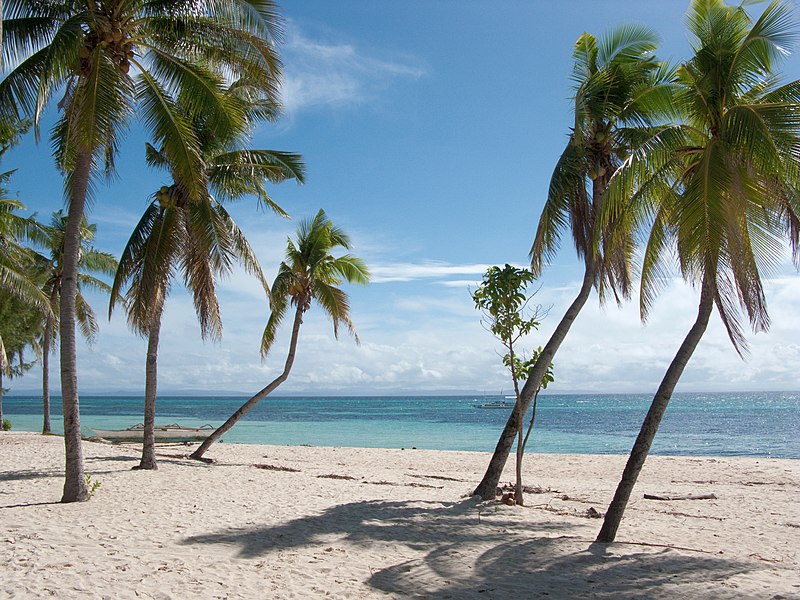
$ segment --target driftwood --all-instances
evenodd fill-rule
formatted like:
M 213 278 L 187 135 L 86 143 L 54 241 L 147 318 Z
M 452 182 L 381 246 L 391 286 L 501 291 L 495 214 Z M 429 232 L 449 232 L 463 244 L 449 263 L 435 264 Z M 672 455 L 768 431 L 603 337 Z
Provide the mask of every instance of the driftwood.
M 666 495 L 644 494 L 644 499 L 665 501 L 678 500 L 695 500 L 718 499 L 712 492 L 707 494 L 687 495 Z
M 273 471 L 292 472 L 301 472 L 297 469 L 288 467 L 266 464 L 254 464 L 253 466 L 260 469 Z

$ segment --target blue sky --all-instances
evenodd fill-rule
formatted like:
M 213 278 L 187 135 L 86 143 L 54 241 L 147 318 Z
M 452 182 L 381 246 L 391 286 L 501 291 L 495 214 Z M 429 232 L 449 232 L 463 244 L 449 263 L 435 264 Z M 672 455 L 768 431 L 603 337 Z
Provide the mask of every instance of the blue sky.
M 304 322 L 297 361 L 281 393 L 328 394 L 495 393 L 512 388 L 498 358 L 498 344 L 481 326 L 468 294 L 489 264 L 525 264 L 553 166 L 564 145 L 570 122 L 571 46 L 583 31 L 599 35 L 618 23 L 649 24 L 662 38 L 660 57 L 677 62 L 690 56 L 683 20 L 686 2 L 564 1 L 559 3 L 454 1 L 368 2 L 364 0 L 306 0 L 285 5 L 286 30 L 281 52 L 285 64 L 284 119 L 258 131 L 252 146 L 302 152 L 308 167 L 306 185 L 287 183 L 272 187 L 271 195 L 294 219 L 287 222 L 244 201 L 230 208 L 270 275 L 274 273 L 298 220 L 312 216 L 321 208 L 354 239 L 354 251 L 371 266 L 375 282 L 367 288 L 351 287 L 352 315 L 362 341 L 360 347 L 344 334 L 337 342 L 325 317 L 313 309 Z M 639 322 L 637 304 L 600 308 L 592 297 L 556 358 L 554 392 L 653 392 L 693 318 L 697 300 L 694 291 L 677 281 L 663 293 L 645 327 Z M 176 284 L 167 305 L 159 361 L 161 393 L 253 393 L 270 381 L 282 368 L 287 343 L 278 343 L 267 361 L 259 360 L 258 345 L 267 316 L 266 304 L 255 282 L 240 273 L 219 284 L 225 332 L 221 344 L 202 343 L 190 300 Z M 687 391 L 797 389 L 800 327 L 795 316 L 800 283 L 787 255 L 783 270 L 766 283 L 773 325 L 769 333 L 750 336 L 751 354 L 745 363 L 735 354 L 716 317 L 685 374 L 680 389 Z M 143 160 L 144 136 L 134 123 L 120 153 L 118 179 L 109 186 L 100 185 L 89 219 L 98 224 L 97 246 L 118 255 L 152 192 L 164 183 L 162 175 L 146 171 Z M 79 387 L 83 394 L 143 390 L 145 342 L 128 331 L 122 313 L 102 325 L 96 345 L 79 348 Z M 4 169 L 18 168 L 10 187 L 44 219 L 63 205 L 62 182 L 50 156 L 45 125 L 42 143 L 27 139 L 4 160 Z M 551 310 L 530 345 L 542 345 L 579 287 L 581 269 L 568 242 L 542 278 L 536 301 Z M 14 393 L 35 392 L 40 384 L 39 370 L 11 383 Z M 785 78 L 800 79 L 800 60 L 795 52 L 784 65 Z M 105 299 L 93 299 L 98 314 L 106 315 Z M 51 379 L 58 388 L 57 364 Z

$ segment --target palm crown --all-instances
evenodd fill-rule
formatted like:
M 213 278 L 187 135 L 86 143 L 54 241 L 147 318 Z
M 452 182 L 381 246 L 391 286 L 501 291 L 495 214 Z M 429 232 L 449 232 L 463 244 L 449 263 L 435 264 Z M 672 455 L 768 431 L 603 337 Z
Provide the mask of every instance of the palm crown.
M 249 121 L 242 122 L 242 129 L 221 135 L 207 119 L 193 119 L 193 129 L 200 144 L 202 170 L 192 173 L 192 181 L 187 182 L 177 164 L 182 159 L 173 155 L 170 147 L 164 143 L 159 149 L 147 143 L 147 160 L 150 165 L 168 171 L 172 177 L 173 184 L 159 188 L 132 234 L 123 252 L 113 286 L 109 313 L 126 284 L 130 284 L 126 296 L 129 323 L 142 335 L 148 332 L 154 307 L 162 304 L 174 275 L 180 272 L 186 285 L 192 293 L 203 335 L 217 339 L 221 334 L 221 322 L 215 287 L 215 276 L 229 274 L 234 262 L 238 262 L 250 273 L 256 276 L 269 293 L 269 288 L 253 251 L 242 232 L 222 205 L 220 200 L 235 200 L 247 195 L 255 195 L 260 202 L 281 215 L 286 214 L 268 195 L 265 185 L 267 181 L 278 182 L 293 178 L 302 183 L 304 166 L 300 155 L 284 152 L 241 148 Z M 198 199 L 192 199 L 187 191 L 198 184 L 204 187 Z M 261 105 L 255 102 L 246 113 L 252 118 L 258 118 Z M 242 86 L 230 86 L 228 95 L 241 98 Z
M 609 189 L 609 204 L 604 219 L 626 210 L 648 233 L 643 260 L 640 298 L 642 315 L 645 319 L 656 296 L 669 279 L 669 266 L 675 256 L 684 279 L 708 287 L 733 344 L 740 353 L 746 348 L 737 305 L 744 310 L 756 331 L 768 328 L 769 322 L 761 276 L 772 272 L 780 259 L 787 233 L 797 262 L 799 255 L 798 236 L 800 224 L 797 217 L 800 204 L 796 191 L 800 188 L 800 165 L 796 153 L 800 143 L 800 81 L 780 85 L 772 71 L 775 60 L 784 53 L 794 34 L 789 5 L 774 1 L 755 23 L 742 7 L 729 7 L 719 0 L 693 1 L 688 14 L 689 29 L 695 38 L 693 58 L 678 69 L 675 101 L 683 121 L 658 133 L 633 154 Z
M 87 288 L 105 292 L 110 292 L 110 286 L 92 273 L 110 276 L 114 274 L 117 264 L 116 258 L 109 253 L 99 251 L 90 245 L 96 233 L 96 225 L 87 223 L 84 218 L 81 228 L 81 248 L 78 264 L 79 269 L 77 283 L 78 291 L 76 295 L 76 319 L 83 335 L 91 342 L 99 330 L 93 310 L 82 294 L 82 290 Z M 49 226 L 41 227 L 42 235 L 38 236 L 37 241 L 46 250 L 46 256 L 41 254 L 37 256 L 37 268 L 43 272 L 45 278 L 43 290 L 50 300 L 50 305 L 55 318 L 58 314 L 58 298 L 61 292 L 64 238 L 67 218 L 61 210 L 53 213 Z
M 336 257 L 330 253 L 338 247 L 348 250 L 351 243 L 349 237 L 331 222 L 324 211 L 320 210 L 312 220 L 303 221 L 298 227 L 296 243 L 289 238 L 286 250 L 286 260 L 281 263 L 272 287 L 273 308 L 262 338 L 262 354 L 266 355 L 274 342 L 276 332 L 290 303 L 301 314 L 309 310 L 315 299 L 333 321 L 334 333 L 337 337 L 340 324 L 344 324 L 358 342 L 356 333 L 349 315 L 349 305 L 347 294 L 337 286 L 346 281 L 350 283 L 367 284 L 370 277 L 368 269 L 361 259 L 348 254 Z
M 627 234 L 612 236 L 606 231 L 597 230 L 597 215 L 608 181 L 630 152 L 646 139 L 654 124 L 670 113 L 670 70 L 654 59 L 657 37 L 647 28 L 629 26 L 617 28 L 600 40 L 587 33 L 581 35 L 574 47 L 573 79 L 575 83 L 574 109 L 575 121 L 569 140 L 554 170 L 531 252 L 532 270 L 538 276 L 545 261 L 551 259 L 557 251 L 562 231 L 569 226 L 577 253 L 595 273 L 595 284 L 602 294 L 606 287 L 627 297 L 631 286 L 630 263 L 633 243 Z
M 236 80 L 246 78 L 261 95 L 275 99 L 281 67 L 273 45 L 281 30 L 272 1 L 212 0 L 189 3 L 174 0 L 71 2 L 14 0 L 5 2 L 4 41 L 7 53 L 17 62 L 0 85 L 0 106 L 33 115 L 36 125 L 51 95 L 65 86 L 66 92 L 60 103 L 64 113 L 54 131 L 58 160 L 69 172 L 79 153 L 89 151 L 94 155 L 94 161 L 111 170 L 121 131 L 135 106 L 156 141 L 170 147 L 173 155 L 182 159 L 176 166 L 188 177 L 199 165 L 200 153 L 186 118 L 176 111 L 176 93 L 182 91 L 191 101 L 186 106 L 191 117 L 203 115 L 220 130 L 236 129 L 245 112 L 240 103 L 223 93 L 220 72 Z M 189 191 L 193 194 L 203 188 L 193 186 Z

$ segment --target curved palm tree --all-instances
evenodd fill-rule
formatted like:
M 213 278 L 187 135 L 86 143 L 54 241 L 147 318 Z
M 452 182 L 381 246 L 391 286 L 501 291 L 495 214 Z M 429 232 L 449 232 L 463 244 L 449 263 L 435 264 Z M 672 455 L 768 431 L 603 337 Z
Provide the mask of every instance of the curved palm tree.
M 5 3 L 2 44 L 8 72 L 0 84 L 0 111 L 31 115 L 36 127 L 52 94 L 66 90 L 59 104 L 63 114 L 52 132 L 57 161 L 65 172 L 69 210 L 65 235 L 60 320 L 61 377 L 66 463 L 63 503 L 90 499 L 83 472 L 75 348 L 75 302 L 81 226 L 86 200 L 100 171 L 113 172 L 114 158 L 127 121 L 136 113 L 158 143 L 170 146 L 187 183 L 200 168 L 200 153 L 190 125 L 175 109 L 175 91 L 182 90 L 193 99 L 189 106 L 192 116 L 205 116 L 221 131 L 237 126 L 236 111 L 222 91 L 221 74 L 236 80 L 245 76 L 260 93 L 274 99 L 281 69 L 274 45 L 279 32 L 279 20 L 273 0 L 226 0 L 187 2 L 176 0 L 105 0 L 74 2 L 10 0 Z M 195 183 L 186 192 L 198 198 L 204 187 Z
M 211 122 L 197 120 L 194 127 L 201 149 L 203 169 L 193 174 L 194 182 L 200 180 L 209 190 L 197 201 L 191 199 L 176 163 L 180 161 L 166 144 L 158 149 L 147 144 L 147 160 L 150 165 L 170 171 L 174 183 L 158 191 L 132 234 L 124 251 L 113 283 L 109 315 L 126 285 L 125 301 L 128 320 L 134 330 L 148 338 L 145 383 L 144 436 L 140 469 L 157 469 L 154 448 L 154 431 L 157 391 L 157 357 L 163 310 L 174 276 L 179 273 L 192 294 L 203 337 L 220 338 L 222 328 L 215 284 L 215 277 L 229 274 L 234 262 L 238 262 L 250 273 L 258 277 L 268 295 L 269 289 L 252 247 L 219 200 L 236 200 L 248 195 L 256 195 L 260 202 L 285 217 L 283 210 L 269 198 L 264 182 L 278 182 L 293 178 L 302 184 L 304 167 L 299 155 L 277 151 L 244 149 L 236 147 L 244 141 L 246 129 L 221 137 Z M 258 119 L 264 107 L 257 101 L 248 113 Z M 237 85 L 228 92 L 242 97 L 244 87 Z
M 613 542 L 629 498 L 677 382 L 699 342 L 716 307 L 733 345 L 741 355 L 747 347 L 740 323 L 740 306 L 756 331 L 768 329 L 769 321 L 761 277 L 779 263 L 787 231 L 798 261 L 800 165 L 796 149 L 800 146 L 800 80 L 780 87 L 772 66 L 785 51 L 796 31 L 789 4 L 775 0 L 754 23 L 743 7 L 728 7 L 720 0 L 693 0 L 688 12 L 688 26 L 693 38 L 694 57 L 678 69 L 676 101 L 683 115 L 683 122 L 655 137 L 620 172 L 620 184 L 611 186 L 609 213 L 627 211 L 650 218 L 650 230 L 643 258 L 640 310 L 645 319 L 656 295 L 666 280 L 667 261 L 675 254 L 683 278 L 700 289 L 698 312 L 694 323 L 662 379 L 638 435 L 596 541 Z M 625 206 L 625 197 L 633 198 L 633 203 Z
M 621 163 L 652 131 L 653 125 L 670 112 L 670 91 L 671 72 L 654 58 L 657 37 L 647 28 L 628 26 L 616 28 L 600 40 L 587 33 L 580 36 L 573 50 L 574 110 L 575 122 L 568 142 L 554 170 L 530 255 L 532 271 L 538 278 L 545 262 L 556 254 L 563 230 L 570 229 L 578 256 L 584 261 L 584 275 L 581 287 L 529 372 L 526 383 L 501 435 L 484 477 L 473 493 L 485 499 L 493 499 L 511 448 L 534 397 L 557 351 L 594 287 L 598 289 L 602 301 L 610 288 L 618 302 L 629 295 L 631 286 L 630 263 L 633 245 L 631 238 L 624 233 L 611 236 L 611 230 L 623 223 L 609 223 L 603 229 L 598 226 L 597 217 L 608 182 Z
M 43 434 L 50 433 L 49 356 L 57 338 L 55 334 L 58 328 L 58 313 L 63 279 L 64 239 L 67 222 L 67 216 L 60 210 L 52 214 L 50 225 L 42 228 L 43 235 L 39 237 L 38 242 L 45 249 L 47 256 L 39 254 L 37 258 L 37 269 L 44 274 L 45 280 L 42 290 L 47 297 L 51 313 L 47 315 L 43 332 L 42 353 Z M 82 287 L 108 293 L 111 289 L 109 285 L 91 273 L 112 276 L 117 268 L 117 262 L 113 255 L 98 250 L 89 245 L 95 237 L 96 225 L 87 223 L 84 218 L 80 228 L 81 248 L 78 263 L 78 268 L 75 304 L 75 317 L 82 334 L 90 343 L 94 341 L 98 328 L 94 312 L 82 293 Z
M 259 402 L 273 391 L 287 379 L 295 358 L 300 327 L 305 313 L 310 309 L 314 300 L 326 312 L 333 322 L 334 334 L 338 339 L 339 325 L 344 324 L 358 342 L 358 338 L 349 315 L 349 303 L 346 293 L 337 287 L 344 282 L 366 285 L 369 281 L 369 271 L 361 259 L 347 254 L 336 258 L 330 253 L 337 247 L 350 249 L 350 238 L 331 222 L 324 211 L 320 210 L 313 220 L 304 221 L 298 227 L 296 244 L 289 238 L 286 253 L 286 261 L 282 262 L 271 289 L 272 301 L 272 310 L 263 334 L 261 352 L 264 357 L 274 344 L 278 328 L 285 317 L 290 305 L 295 307 L 293 323 L 288 353 L 282 373 L 245 403 L 221 426 L 195 450 L 191 457 L 199 460 L 210 446 L 232 427 Z

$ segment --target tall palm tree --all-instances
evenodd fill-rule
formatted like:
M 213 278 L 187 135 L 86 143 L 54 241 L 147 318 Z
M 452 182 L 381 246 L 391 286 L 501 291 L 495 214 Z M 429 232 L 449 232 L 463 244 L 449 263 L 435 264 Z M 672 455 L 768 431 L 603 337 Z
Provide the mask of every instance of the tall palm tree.
M 608 182 L 620 164 L 670 110 L 670 70 L 654 58 L 658 38 L 648 28 L 623 25 L 599 40 L 585 32 L 575 43 L 573 54 L 574 106 L 574 123 L 569 140 L 554 170 L 530 255 L 532 272 L 538 278 L 545 262 L 556 254 L 563 231 L 569 227 L 578 256 L 584 261 L 584 276 L 580 290 L 538 356 L 502 433 L 483 479 L 473 493 L 487 500 L 493 498 L 516 435 L 539 387 L 556 353 L 593 289 L 597 287 L 602 302 L 609 289 L 618 301 L 629 296 L 631 285 L 630 264 L 633 242 L 626 234 L 610 237 L 610 229 L 619 224 L 611 222 L 604 230 L 598 226 L 597 217 Z
M 42 227 L 43 235 L 39 239 L 39 245 L 44 247 L 47 256 L 38 254 L 37 269 L 44 273 L 45 280 L 42 290 L 48 299 L 50 310 L 45 320 L 42 345 L 42 387 L 43 409 L 43 434 L 50 433 L 49 355 L 56 339 L 55 333 L 58 327 L 58 313 L 62 286 L 64 251 L 64 239 L 67 222 L 67 216 L 60 210 L 53 213 L 49 226 Z M 96 234 L 96 225 L 87 223 L 84 218 L 80 229 L 81 247 L 78 263 L 78 267 L 75 304 L 76 312 L 75 316 L 81 332 L 90 343 L 95 339 L 98 327 L 94 312 L 82 294 L 82 290 L 87 288 L 108 293 L 112 290 L 110 286 L 92 274 L 112 276 L 117 268 L 117 262 L 114 256 L 109 253 L 99 251 L 90 245 Z
M 302 183 L 304 166 L 298 155 L 276 151 L 243 149 L 237 146 L 242 143 L 245 131 L 225 137 L 220 137 L 208 121 L 196 121 L 195 128 L 203 159 L 203 170 L 194 174 L 194 178 L 203 181 L 208 190 L 199 201 L 190 201 L 180 170 L 174 167 L 177 160 L 165 144 L 160 149 L 147 145 L 147 156 L 149 164 L 170 171 L 174 183 L 159 190 L 132 234 L 122 256 L 113 284 L 109 313 L 127 285 L 125 296 L 128 320 L 134 330 L 148 338 L 145 385 L 144 438 L 140 469 L 157 469 L 154 448 L 154 431 L 157 391 L 157 358 L 163 308 L 174 277 L 179 273 L 192 294 L 203 337 L 220 338 L 221 322 L 214 277 L 229 274 L 235 260 L 257 277 L 268 294 L 269 288 L 254 253 L 245 237 L 218 199 L 235 200 L 251 194 L 281 215 L 286 215 L 268 196 L 264 181 L 278 182 L 293 178 Z M 237 93 L 242 89 L 237 87 L 230 93 Z
M 338 287 L 344 282 L 366 285 L 370 277 L 368 269 L 361 259 L 348 254 L 337 257 L 330 254 L 337 248 L 349 249 L 351 244 L 348 236 L 339 228 L 334 226 L 322 209 L 313 220 L 304 221 L 298 227 L 296 244 L 289 238 L 286 251 L 286 261 L 282 262 L 271 289 L 272 301 L 272 310 L 263 334 L 261 350 L 264 357 L 274 345 L 278 328 L 285 317 L 290 304 L 295 307 L 294 318 L 287 357 L 282 373 L 245 403 L 221 426 L 195 450 L 191 457 L 200 460 L 210 446 L 232 427 L 259 402 L 273 391 L 288 378 L 295 358 L 300 327 L 305 313 L 310 309 L 315 300 L 333 321 L 334 335 L 338 337 L 339 326 L 343 323 L 358 342 L 358 338 L 349 315 L 349 301 L 346 293 Z
M 647 219 L 650 228 L 643 259 L 640 310 L 645 319 L 659 290 L 663 287 L 669 260 L 675 255 L 683 278 L 701 290 L 697 316 L 656 391 L 596 541 L 613 542 L 629 498 L 677 382 L 702 337 L 715 306 L 733 344 L 740 355 L 747 349 L 740 322 L 740 306 L 756 332 L 768 329 L 769 321 L 761 278 L 779 264 L 787 231 L 791 240 L 794 257 L 798 260 L 800 164 L 797 153 L 800 143 L 800 80 L 781 86 L 773 70 L 774 62 L 785 53 L 796 30 L 789 3 L 773 1 L 755 22 L 742 7 L 728 7 L 720 0 L 693 0 L 688 11 L 688 28 L 693 37 L 694 56 L 679 68 L 676 101 L 683 115 L 683 122 L 663 132 L 633 156 L 609 191 L 609 214 L 624 212 L 639 215 L 640 223 Z
M 58 164 L 65 170 L 68 217 L 65 235 L 60 316 L 61 377 L 66 463 L 63 502 L 89 500 L 83 467 L 75 353 L 75 302 L 81 226 L 85 203 L 100 172 L 113 170 L 114 158 L 128 120 L 136 113 L 157 142 L 171 147 L 175 156 L 181 156 L 179 167 L 189 182 L 191 173 L 200 169 L 200 153 L 188 122 L 175 109 L 175 91 L 186 90 L 192 99 L 190 110 L 194 116 L 204 115 L 221 130 L 231 128 L 233 111 L 214 73 L 238 79 L 244 76 L 262 93 L 274 99 L 281 69 L 274 44 L 279 33 L 279 18 L 272 0 L 201 0 L 189 3 L 178 0 L 99 0 L 74 2 L 13 0 L 5 3 L 2 40 L 8 71 L 0 85 L 0 110 L 31 115 L 36 127 L 53 93 L 66 90 L 59 104 L 63 113 L 52 134 Z M 197 198 L 203 187 L 194 184 L 187 192 Z

